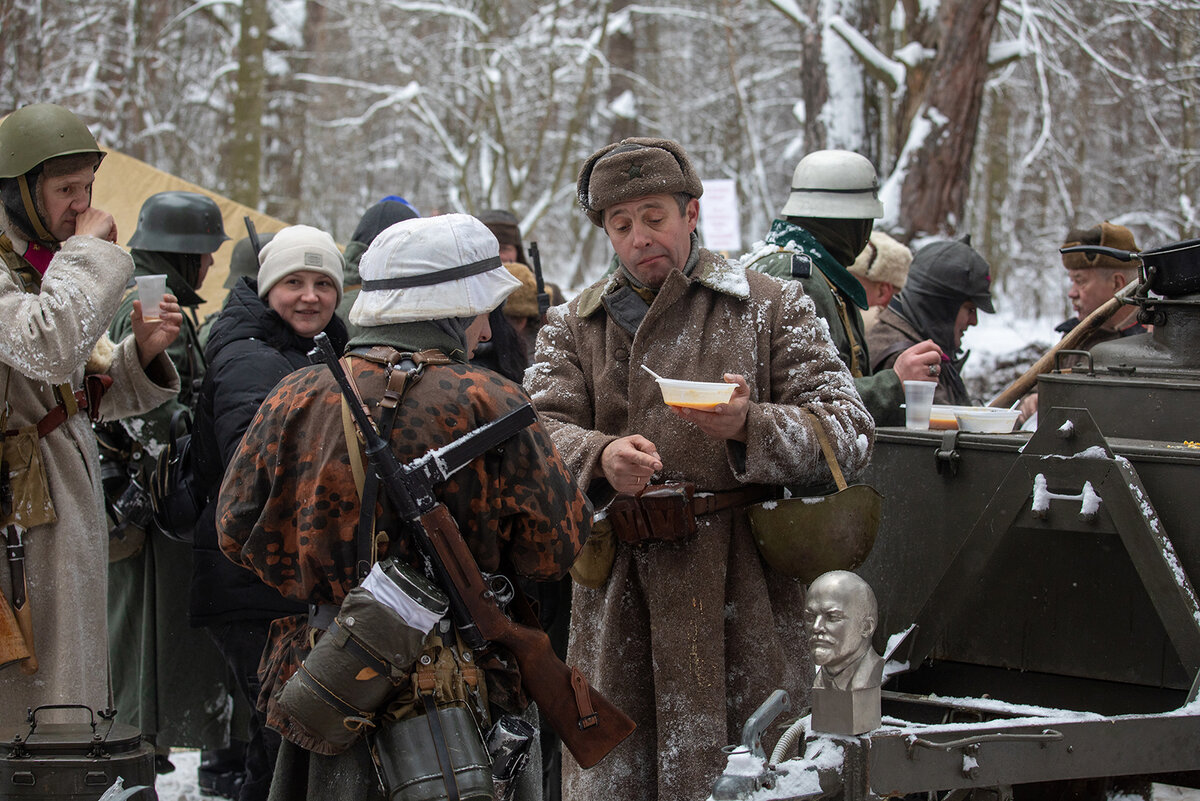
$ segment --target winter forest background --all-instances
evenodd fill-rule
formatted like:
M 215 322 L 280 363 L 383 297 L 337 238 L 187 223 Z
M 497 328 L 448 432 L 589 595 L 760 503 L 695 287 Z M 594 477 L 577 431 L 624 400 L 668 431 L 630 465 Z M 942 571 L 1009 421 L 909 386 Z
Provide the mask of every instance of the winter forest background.
M 1143 249 L 1199 235 L 1196 208 L 1200 0 L 670 0 L 645 4 L 624 0 L 90 0 L 0 0 L 0 110 L 51 100 L 76 110 L 108 146 L 283 219 L 325 227 L 344 243 L 367 206 L 386 194 L 403 194 L 423 212 L 512 207 L 542 252 L 548 277 L 574 289 L 597 277 L 607 262 L 607 242 L 575 207 L 574 178 L 580 162 L 597 147 L 628 135 L 666 136 L 684 143 L 704 178 L 737 178 L 745 246 L 761 238 L 786 197 L 794 164 L 808 151 L 833 146 L 869 155 L 884 178 L 888 217 L 879 226 L 911 243 L 927 236 L 966 233 L 991 262 L 1002 304 L 1040 318 L 1068 312 L 1058 247 L 1068 229 L 1109 219 L 1132 227 Z

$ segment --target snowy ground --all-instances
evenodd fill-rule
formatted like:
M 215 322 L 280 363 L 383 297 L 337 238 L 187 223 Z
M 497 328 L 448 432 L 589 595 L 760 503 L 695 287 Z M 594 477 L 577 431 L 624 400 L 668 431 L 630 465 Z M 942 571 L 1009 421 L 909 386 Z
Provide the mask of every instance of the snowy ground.
M 172 751 L 170 758 L 176 768 L 174 772 L 159 777 L 155 787 L 160 801 L 198 801 L 206 797 L 200 794 L 197 783 L 197 770 L 199 763 L 199 751 L 191 750 L 183 751 Z

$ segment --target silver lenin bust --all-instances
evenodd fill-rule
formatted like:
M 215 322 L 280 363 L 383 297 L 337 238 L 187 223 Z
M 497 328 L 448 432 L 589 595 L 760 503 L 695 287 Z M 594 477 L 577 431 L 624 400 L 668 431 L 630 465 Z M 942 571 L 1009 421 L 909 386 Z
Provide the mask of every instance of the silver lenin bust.
M 880 686 L 882 682 L 883 659 L 872 650 L 872 639 L 878 619 L 877 602 L 869 584 L 850 571 L 831 571 L 816 578 L 808 589 L 804 618 L 814 662 L 817 667 L 812 696 L 814 730 L 849 735 L 861 734 L 877 728 L 880 722 Z

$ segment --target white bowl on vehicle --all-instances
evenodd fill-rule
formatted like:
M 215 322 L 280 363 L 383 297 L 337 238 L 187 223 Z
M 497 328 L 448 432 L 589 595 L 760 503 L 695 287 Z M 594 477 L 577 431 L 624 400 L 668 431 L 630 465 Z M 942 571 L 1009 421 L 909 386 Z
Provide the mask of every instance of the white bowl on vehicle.
M 960 431 L 980 433 L 1011 433 L 1014 429 L 1019 413 L 1017 409 L 1000 409 L 988 407 L 955 407 L 955 416 Z
M 691 408 L 710 409 L 720 404 L 727 403 L 732 396 L 737 384 L 728 383 L 702 382 L 657 378 L 664 402 L 668 405 Z

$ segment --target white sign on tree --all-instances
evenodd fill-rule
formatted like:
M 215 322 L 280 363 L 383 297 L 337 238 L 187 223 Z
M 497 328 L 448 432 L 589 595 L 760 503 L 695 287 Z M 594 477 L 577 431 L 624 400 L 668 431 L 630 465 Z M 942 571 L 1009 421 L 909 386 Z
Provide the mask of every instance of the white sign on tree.
M 732 179 L 702 180 L 704 192 L 700 199 L 700 227 L 704 246 L 710 250 L 733 255 L 741 252 L 742 246 L 736 181 Z

